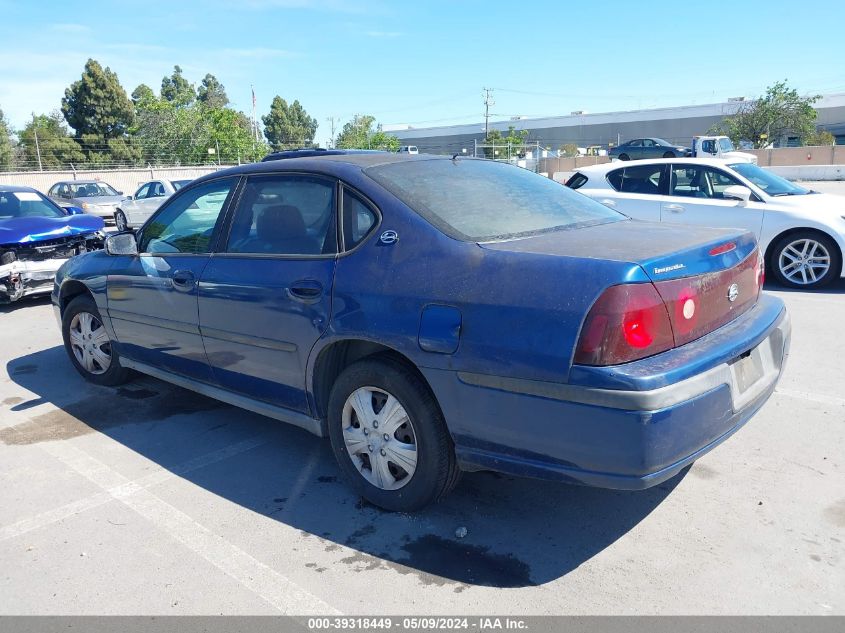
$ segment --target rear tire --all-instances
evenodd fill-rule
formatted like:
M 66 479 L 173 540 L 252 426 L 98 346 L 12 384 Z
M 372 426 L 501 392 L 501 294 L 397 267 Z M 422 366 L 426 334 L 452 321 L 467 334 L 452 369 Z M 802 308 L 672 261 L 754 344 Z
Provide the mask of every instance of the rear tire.
M 342 471 L 355 491 L 371 503 L 390 511 L 413 512 L 439 500 L 455 486 L 460 476 L 453 444 L 438 404 L 429 388 L 414 370 L 401 361 L 388 356 L 379 356 L 362 360 L 347 367 L 336 380 L 331 391 L 328 408 L 328 429 L 333 451 Z
M 663 158 L 672 158 L 676 157 L 676 154 L 670 151 L 668 151 L 663 154 Z
M 622 161 L 626 161 L 630 160 L 630 158 L 627 154 L 622 153 L 624 154 L 619 155 L 618 159 Z
M 115 386 L 127 382 L 131 376 L 131 372 L 120 365 L 119 354 L 103 324 L 96 304 L 90 295 L 84 294 L 74 298 L 65 309 L 62 319 L 62 332 L 65 348 L 74 367 L 86 380 L 95 384 L 106 386 Z
M 125 215 L 123 211 L 118 209 L 114 215 L 115 224 L 118 232 L 123 232 L 128 229 L 128 225 L 127 220 Z
M 842 263 L 842 255 L 835 241 L 825 234 L 810 230 L 802 230 L 786 236 L 778 241 L 773 247 L 769 265 L 771 271 L 779 283 L 790 288 L 813 289 L 825 286 L 840 275 Z

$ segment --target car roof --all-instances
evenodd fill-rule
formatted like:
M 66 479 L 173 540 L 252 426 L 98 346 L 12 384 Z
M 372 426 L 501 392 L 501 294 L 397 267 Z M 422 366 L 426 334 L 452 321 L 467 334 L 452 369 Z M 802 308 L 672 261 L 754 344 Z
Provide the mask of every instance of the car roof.
M 237 176 L 270 173 L 281 171 L 312 170 L 319 172 L 339 173 L 346 167 L 360 170 L 379 165 L 416 161 L 437 160 L 451 160 L 451 157 L 442 155 L 397 153 L 379 151 L 324 155 L 287 159 L 279 161 L 265 161 L 232 167 L 208 174 L 194 180 L 191 185 L 226 176 Z
M 36 189 L 28 186 L 10 185 L 0 184 L 0 191 L 7 192 L 30 192 L 41 193 Z
M 337 149 L 315 148 L 298 148 L 300 149 L 285 150 L 271 153 L 264 157 L 261 162 L 302 157 L 308 157 L 332 155 L 345 155 L 367 153 L 385 153 L 380 150 L 358 149 Z
M 103 181 L 91 179 L 84 180 L 82 179 L 75 180 L 67 180 L 57 181 L 53 186 L 67 184 L 108 184 Z
M 733 163 L 742 161 L 712 158 L 675 157 L 675 158 L 646 159 L 623 161 L 615 161 L 578 168 L 573 171 L 586 174 L 600 174 L 624 167 L 669 164 L 675 164 L 673 163 L 696 165 L 720 167 L 726 167 Z

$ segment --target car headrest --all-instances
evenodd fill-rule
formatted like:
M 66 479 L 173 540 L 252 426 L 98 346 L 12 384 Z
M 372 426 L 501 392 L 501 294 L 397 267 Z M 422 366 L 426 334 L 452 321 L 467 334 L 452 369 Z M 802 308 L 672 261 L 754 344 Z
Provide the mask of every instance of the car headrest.
M 274 205 L 266 208 L 257 219 L 256 224 L 257 237 L 262 240 L 271 241 L 282 239 L 293 239 L 302 237 L 306 235 L 306 227 L 300 210 L 292 205 Z

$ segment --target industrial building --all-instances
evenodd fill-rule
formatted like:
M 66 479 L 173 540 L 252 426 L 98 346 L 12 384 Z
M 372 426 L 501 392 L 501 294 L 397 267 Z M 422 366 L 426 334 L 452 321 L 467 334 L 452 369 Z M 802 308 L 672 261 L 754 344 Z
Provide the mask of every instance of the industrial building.
M 726 116 L 734 114 L 744 99 L 739 98 L 720 103 L 604 113 L 574 112 L 567 116 L 528 118 L 490 122 L 488 128 L 506 133 L 509 127 L 529 132 L 528 143 L 538 142 L 544 147 L 556 150 L 565 144 L 573 144 L 579 147 L 598 145 L 605 147 L 634 138 L 649 137 L 663 138 L 673 143 L 689 145 L 693 136 L 706 133 Z M 475 144 L 484 142 L 484 121 L 478 123 L 420 128 L 404 125 L 383 126 L 383 130 L 396 136 L 403 145 L 416 145 L 420 152 L 439 153 L 473 152 Z M 819 128 L 830 131 L 836 138 L 836 143 L 845 145 L 845 93 L 824 95 L 815 105 L 818 114 L 817 123 Z M 787 137 L 783 139 L 774 139 L 775 145 L 790 145 L 798 140 Z

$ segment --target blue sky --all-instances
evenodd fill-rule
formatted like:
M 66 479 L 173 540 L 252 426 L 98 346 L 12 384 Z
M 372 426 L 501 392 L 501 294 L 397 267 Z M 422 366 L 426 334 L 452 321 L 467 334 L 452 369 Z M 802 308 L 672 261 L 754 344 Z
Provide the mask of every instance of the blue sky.
M 554 1 L 503 2 L 472 0 L 398 2 L 383 0 L 236 0 L 117 2 L 8 2 L 0 0 L 4 27 L 0 47 L 0 106 L 14 127 L 22 127 L 32 114 L 58 109 L 64 88 L 78 78 L 88 56 L 115 70 L 128 93 L 143 81 L 158 91 L 162 77 L 178 63 L 193 83 L 210 71 L 221 80 L 236 108 L 251 111 L 250 86 L 254 84 L 259 115 L 266 113 L 274 95 L 299 100 L 320 125 L 316 139 L 324 145 L 330 134 L 329 116 L 342 123 L 357 113 L 374 114 L 380 123 L 422 126 L 482 121 L 482 87 L 494 87 L 494 117 L 564 115 L 575 109 L 597 112 L 719 101 L 731 96 L 760 94 L 769 83 L 785 78 L 801 92 L 845 92 L 845 47 L 841 47 L 845 3 L 832 1 L 690 0 L 686 2 Z

